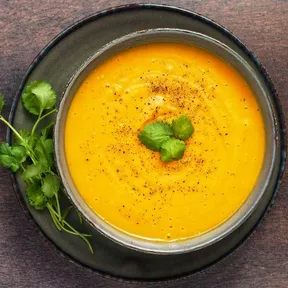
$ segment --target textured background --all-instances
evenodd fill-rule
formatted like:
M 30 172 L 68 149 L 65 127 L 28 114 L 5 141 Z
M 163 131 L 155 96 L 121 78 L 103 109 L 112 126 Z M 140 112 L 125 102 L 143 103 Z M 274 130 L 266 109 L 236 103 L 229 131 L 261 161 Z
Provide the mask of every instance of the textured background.
M 163 284 L 141 285 L 122 283 L 101 278 L 76 266 L 58 255 L 52 248 L 44 243 L 38 232 L 27 220 L 15 196 L 8 171 L 0 167 L 0 287 L 42 287 L 89 287 L 163 287 Z M 7 105 L 3 113 L 7 117 L 17 88 L 28 66 L 39 51 L 45 45 L 62 30 L 77 20 L 99 10 L 115 5 L 133 3 L 138 1 L 57 0 L 0 0 L 0 91 L 6 95 Z M 267 218 L 255 234 L 236 252 L 221 263 L 197 275 L 164 285 L 167 287 L 237 287 L 288 288 L 288 176 L 286 172 L 277 200 Z M 170 4 L 193 10 L 209 17 L 231 30 L 255 52 L 269 72 L 278 91 L 287 122 L 288 96 L 288 1 L 272 0 L 201 0 L 157 1 L 153 2 Z M 0 123 L 0 141 L 4 140 L 6 129 Z

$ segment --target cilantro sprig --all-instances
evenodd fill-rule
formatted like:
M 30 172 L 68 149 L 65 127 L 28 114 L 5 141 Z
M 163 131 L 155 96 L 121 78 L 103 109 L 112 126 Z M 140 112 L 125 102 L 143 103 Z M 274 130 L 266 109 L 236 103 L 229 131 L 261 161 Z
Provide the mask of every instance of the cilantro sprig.
M 21 178 L 25 181 L 26 185 L 25 191 L 30 205 L 37 210 L 41 210 L 47 208 L 57 229 L 81 237 L 86 243 L 93 254 L 93 249 L 88 239 L 91 235 L 81 233 L 65 220 L 71 210 L 71 206 L 63 212 L 60 205 L 61 189 L 60 180 L 56 172 L 53 154 L 53 149 L 52 132 L 54 123 L 52 122 L 38 133 L 39 124 L 42 120 L 56 112 L 55 106 L 56 102 L 56 94 L 49 83 L 42 81 L 34 81 L 25 88 L 21 97 L 22 103 L 26 110 L 37 117 L 37 118 L 31 131 L 27 130 L 21 130 L 17 131 L 1 114 L 5 103 L 4 97 L 0 93 L 0 121 L 4 123 L 14 133 L 15 139 L 12 146 L 5 142 L 0 143 L 0 165 L 10 169 L 13 172 L 20 172 Z M 82 219 L 80 214 L 78 214 L 80 223 L 82 223 Z
M 159 151 L 161 156 L 161 160 L 165 162 L 170 162 L 176 160 L 178 160 L 182 158 L 186 149 L 185 140 L 189 139 L 192 135 L 194 131 L 194 128 L 189 118 L 185 115 L 180 115 L 178 118 L 173 120 L 171 126 L 168 122 L 162 121 L 152 122 L 147 124 L 144 128 L 139 134 L 138 137 L 141 143 L 149 149 L 153 151 Z

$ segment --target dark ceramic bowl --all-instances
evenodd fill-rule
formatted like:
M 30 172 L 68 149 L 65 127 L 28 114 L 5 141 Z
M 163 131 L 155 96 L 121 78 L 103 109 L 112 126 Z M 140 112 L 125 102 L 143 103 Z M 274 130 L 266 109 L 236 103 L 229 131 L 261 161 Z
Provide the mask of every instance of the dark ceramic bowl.
M 243 58 L 242 53 L 237 52 L 219 41 L 206 35 L 186 30 L 174 29 L 169 29 L 154 29 L 137 32 L 124 36 L 113 41 L 106 45 L 89 58 L 81 67 L 72 78 L 66 90 L 62 99 L 57 117 L 55 129 L 55 146 L 56 158 L 58 169 L 68 196 L 89 223 L 106 236 L 120 244 L 143 252 L 162 254 L 175 254 L 191 252 L 209 246 L 226 237 L 242 225 L 254 211 L 264 194 L 270 194 L 273 190 L 277 180 L 277 175 L 280 163 L 280 149 L 276 142 L 277 136 L 277 120 L 274 116 L 274 108 L 271 104 L 271 95 L 265 84 L 263 77 L 255 67 L 253 62 Z M 137 45 L 146 44 L 152 42 L 175 42 L 198 46 L 217 55 L 229 63 L 239 71 L 253 91 L 261 110 L 264 119 L 266 134 L 266 151 L 262 169 L 253 190 L 248 198 L 235 214 L 222 224 L 208 232 L 196 237 L 187 240 L 167 243 L 155 242 L 145 240 L 131 236 L 115 228 L 107 223 L 92 210 L 90 208 L 77 190 L 72 180 L 66 160 L 65 155 L 64 139 L 67 114 L 72 100 L 79 87 L 89 73 L 111 56 L 124 50 Z

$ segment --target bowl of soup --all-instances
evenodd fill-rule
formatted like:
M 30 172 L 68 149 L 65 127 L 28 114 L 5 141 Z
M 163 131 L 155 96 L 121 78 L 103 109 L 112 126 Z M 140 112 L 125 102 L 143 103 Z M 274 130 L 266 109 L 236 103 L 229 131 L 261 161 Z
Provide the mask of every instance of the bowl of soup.
M 244 223 L 256 208 L 264 194 L 274 189 L 277 179 L 276 171 L 280 161 L 276 130 L 277 122 L 267 87 L 260 73 L 239 52 L 212 38 L 192 31 L 176 29 L 153 29 L 133 33 L 115 40 L 105 46 L 89 58 L 75 74 L 67 86 L 60 105 L 55 128 L 55 152 L 58 169 L 67 195 L 74 205 L 94 228 L 121 245 L 147 253 L 168 254 L 185 253 L 206 247 L 224 238 Z M 181 160 L 164 163 L 158 153 L 147 149 L 137 138 L 144 124 L 154 121 L 170 121 L 184 114 L 188 116 L 195 130 L 191 138 L 187 140 L 185 154 Z

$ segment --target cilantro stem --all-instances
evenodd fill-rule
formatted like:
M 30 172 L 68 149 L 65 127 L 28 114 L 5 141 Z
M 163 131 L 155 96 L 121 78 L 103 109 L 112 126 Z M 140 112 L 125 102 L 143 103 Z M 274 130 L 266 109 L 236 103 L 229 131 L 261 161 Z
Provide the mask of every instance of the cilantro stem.
M 31 136 L 33 136 L 38 125 L 41 120 L 40 120 L 42 115 L 42 111 L 41 110 L 40 114 L 39 114 L 37 119 L 33 126 L 31 133 Z
M 90 243 L 86 238 L 86 236 L 85 236 L 79 232 L 72 226 L 67 222 L 64 219 L 63 223 L 71 229 L 75 233 L 85 241 L 88 246 L 91 253 L 94 254 L 93 248 L 92 247 Z M 72 232 L 71 234 L 73 234 Z
M 0 116 L 0 120 L 8 126 L 19 139 L 20 140 L 24 143 L 27 144 L 26 142 L 23 138 L 11 124 L 1 115 Z
M 46 205 L 53 221 L 57 229 L 60 231 L 62 230 L 61 228 L 61 224 L 60 224 L 58 219 L 56 217 L 54 213 L 54 209 L 49 205 L 51 204 L 48 204 Z
M 77 231 L 76 229 L 74 230 L 78 232 L 77 233 L 67 229 L 68 228 L 64 228 L 66 227 L 62 225 L 62 227 L 61 225 L 62 229 L 68 233 L 76 236 L 80 236 L 80 238 L 82 234 L 83 237 L 89 237 L 93 236 L 89 234 L 83 234 Z M 63 221 L 67 223 L 64 225 L 69 226 L 66 224 L 69 224 L 65 221 Z M 70 229 L 74 228 L 72 227 L 72 225 Z
M 31 134 L 33 136 L 40 121 L 44 120 L 43 119 L 57 111 L 57 109 L 53 109 L 42 116 L 42 111 L 39 115 L 37 120 L 34 125 L 32 129 Z
M 35 159 L 33 150 L 31 150 L 29 146 L 25 147 L 27 146 L 24 147 L 28 149 L 28 151 L 26 151 L 30 153 L 27 153 L 29 157 L 30 157 L 33 163 L 36 164 L 38 161 Z
M 60 210 L 59 198 L 57 193 L 55 193 L 56 202 L 57 206 L 57 211 L 59 215 L 59 217 L 62 221 L 61 211 Z
M 69 214 L 71 210 L 73 207 L 72 205 L 68 207 L 65 211 L 62 217 L 62 220 L 65 220 Z
M 59 221 L 55 215 L 54 216 L 53 212 L 51 213 L 50 211 L 50 214 L 55 225 L 60 232 L 62 229 L 60 225 L 61 225 Z
M 85 242 L 89 248 L 90 251 L 93 255 L 94 253 L 93 249 L 90 243 L 86 237 L 90 237 L 92 235 L 86 234 L 82 234 L 78 231 L 66 221 L 62 219 L 62 223 L 65 224 L 63 225 L 62 225 L 58 222 L 61 226 L 62 229 L 68 233 L 81 237 Z M 54 215 L 53 214 L 54 218 L 56 216 L 58 217 L 58 221 L 61 219 L 60 216 L 49 203 L 46 205 L 50 212 L 50 213 L 52 217 L 51 211 Z M 70 230 L 66 229 L 65 226 L 63 226 L 66 225 Z
M 64 213 L 62 217 L 62 224 L 64 219 L 65 220 L 67 217 L 70 211 L 73 207 L 72 205 L 68 207 Z M 92 235 L 90 234 L 82 234 L 83 236 L 88 237 L 92 237 Z M 78 234 L 75 234 L 73 231 L 73 235 L 76 235 Z M 77 210 L 77 212 L 79 216 L 79 212 Z M 71 231 L 67 232 L 70 233 L 71 233 Z M 82 224 L 82 223 L 83 222 L 79 223 Z
M 58 175 L 50 169 L 49 168 L 49 173 L 53 175 L 58 177 Z

